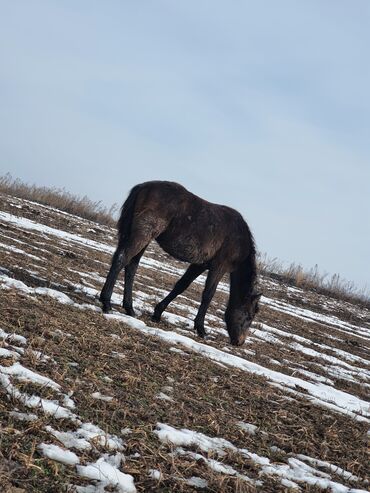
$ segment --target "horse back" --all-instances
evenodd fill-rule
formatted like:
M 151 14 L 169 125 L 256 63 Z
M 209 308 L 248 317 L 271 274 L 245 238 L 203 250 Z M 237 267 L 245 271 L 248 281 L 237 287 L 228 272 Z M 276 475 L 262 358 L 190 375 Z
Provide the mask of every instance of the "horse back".
M 248 245 L 248 227 L 240 214 L 231 208 L 209 202 L 193 194 L 177 183 L 162 181 L 154 181 L 141 184 L 134 188 L 136 194 L 135 209 L 132 222 L 132 234 L 140 234 L 143 230 L 152 232 L 151 236 L 156 239 L 160 246 L 173 257 L 186 262 L 201 264 L 208 264 L 217 257 L 217 261 L 222 261 L 230 263 L 230 270 L 233 263 L 238 261 L 244 254 Z

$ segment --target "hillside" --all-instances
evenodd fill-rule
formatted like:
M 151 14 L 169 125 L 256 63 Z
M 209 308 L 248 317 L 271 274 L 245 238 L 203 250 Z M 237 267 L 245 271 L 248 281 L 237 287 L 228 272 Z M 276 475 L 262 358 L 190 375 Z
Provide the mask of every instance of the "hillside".
M 227 278 L 219 287 L 206 317 L 207 339 L 198 340 L 192 329 L 204 277 L 170 305 L 159 325 L 149 319 L 155 304 L 168 292 L 185 268 L 152 244 L 141 261 L 134 287 L 134 304 L 139 318 L 133 319 L 121 313 L 122 281 L 115 287 L 113 315 L 102 315 L 98 299 L 115 246 L 115 230 L 40 204 L 0 194 L 0 491 L 8 493 L 43 492 L 183 492 L 198 491 L 221 492 L 285 492 L 290 491 L 352 493 L 369 491 L 370 353 L 370 310 L 351 303 L 287 285 L 267 276 L 260 277 L 261 309 L 244 346 L 231 347 L 222 321 L 228 292 Z

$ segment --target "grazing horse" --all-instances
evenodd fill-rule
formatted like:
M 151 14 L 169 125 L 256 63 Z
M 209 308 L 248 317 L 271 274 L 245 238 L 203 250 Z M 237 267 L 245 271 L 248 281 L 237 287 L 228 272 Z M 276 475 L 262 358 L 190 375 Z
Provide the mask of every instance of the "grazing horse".
M 261 295 L 255 292 L 256 278 L 256 252 L 253 237 L 248 226 L 240 214 L 235 210 L 226 206 L 211 203 L 196 196 L 177 183 L 162 181 L 151 181 L 134 186 L 123 206 L 118 223 L 118 245 L 112 259 L 110 270 L 100 296 L 104 312 L 108 313 L 111 308 L 111 295 L 119 273 L 125 266 L 125 280 L 123 306 L 128 315 L 135 316 L 132 304 L 132 289 L 134 277 L 141 257 L 150 242 L 155 239 L 165 252 L 177 259 L 191 264 L 169 294 L 156 305 L 152 320 L 159 321 L 162 313 L 171 301 L 185 290 L 199 275 L 208 270 L 207 277 L 200 306 L 194 324 L 199 337 L 205 337 L 204 322 L 207 309 L 215 293 L 218 284 L 225 273 L 230 273 L 230 293 L 229 300 L 225 313 L 225 321 L 232 345 L 242 345 L 255 315 L 258 311 L 258 301 Z

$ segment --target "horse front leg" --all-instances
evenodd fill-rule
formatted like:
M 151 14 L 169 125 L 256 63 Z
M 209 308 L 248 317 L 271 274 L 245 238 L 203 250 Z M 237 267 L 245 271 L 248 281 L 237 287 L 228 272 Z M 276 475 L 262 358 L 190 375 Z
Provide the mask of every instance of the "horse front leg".
M 145 247 L 126 265 L 125 270 L 124 296 L 123 299 L 123 307 L 128 315 L 133 317 L 135 316 L 135 312 L 133 308 L 132 295 L 132 291 L 134 279 L 140 260 L 146 248 Z
M 202 297 L 201 303 L 196 317 L 194 323 L 194 327 L 199 337 L 204 338 L 206 334 L 204 327 L 204 322 L 206 313 L 210 303 L 215 293 L 217 286 L 221 279 L 224 273 L 221 269 L 214 269 L 210 268 L 206 281 L 205 287 L 203 292 Z
M 176 283 L 174 287 L 170 293 L 160 302 L 156 306 L 152 318 L 152 320 L 157 322 L 160 321 L 163 311 L 167 308 L 168 304 L 180 294 L 187 289 L 190 284 L 205 270 L 205 265 L 191 264 L 188 268 L 184 274 Z

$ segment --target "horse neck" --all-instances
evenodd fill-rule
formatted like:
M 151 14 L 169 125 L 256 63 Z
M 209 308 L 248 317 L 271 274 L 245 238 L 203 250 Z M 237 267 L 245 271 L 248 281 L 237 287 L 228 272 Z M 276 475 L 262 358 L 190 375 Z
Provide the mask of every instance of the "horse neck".
M 235 307 L 240 306 L 250 297 L 253 292 L 256 280 L 256 266 L 255 251 L 252 251 L 249 255 L 239 266 L 235 271 L 230 274 L 230 290 L 229 307 Z

